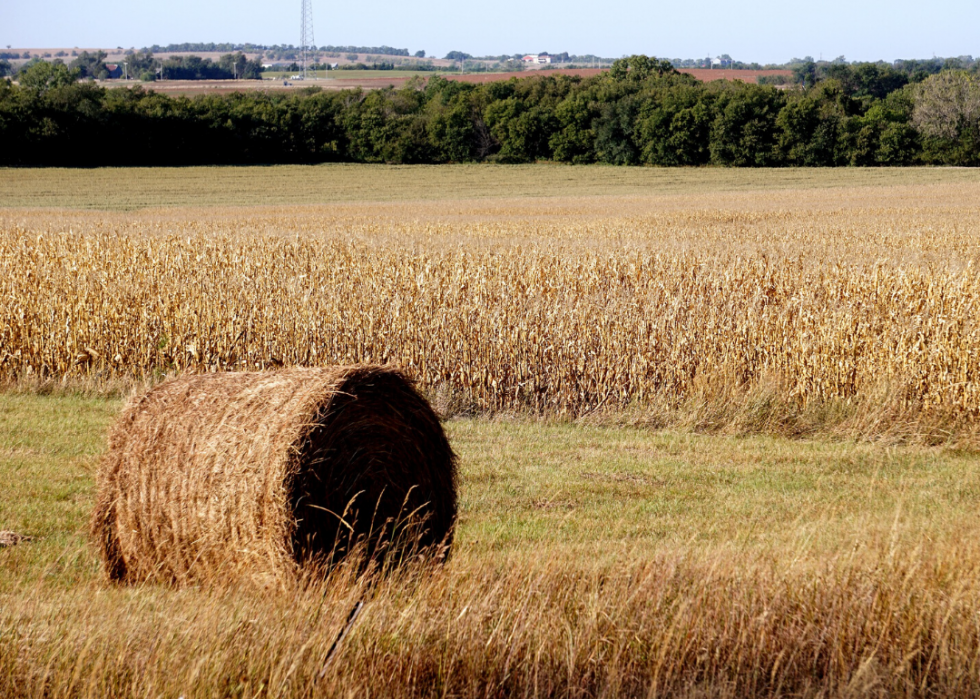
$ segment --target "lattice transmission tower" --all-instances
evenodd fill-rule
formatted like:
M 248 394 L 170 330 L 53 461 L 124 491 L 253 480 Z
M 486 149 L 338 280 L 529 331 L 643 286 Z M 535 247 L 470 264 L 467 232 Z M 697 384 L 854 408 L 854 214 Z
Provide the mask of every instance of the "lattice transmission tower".
M 315 68 L 317 49 L 315 42 L 314 36 L 312 12 L 312 0 L 302 0 L 301 35 L 301 45 L 302 75 L 303 79 L 307 79 L 310 73 L 313 78 L 317 78 Z

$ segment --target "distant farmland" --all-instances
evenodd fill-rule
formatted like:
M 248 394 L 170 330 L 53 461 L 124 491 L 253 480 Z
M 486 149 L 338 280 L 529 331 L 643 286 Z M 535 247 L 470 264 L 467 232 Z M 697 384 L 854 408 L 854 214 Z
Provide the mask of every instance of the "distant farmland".
M 501 80 L 539 76 L 567 75 L 589 77 L 601 74 L 609 69 L 560 69 L 491 73 L 464 73 L 460 74 L 404 71 L 335 71 L 327 73 L 330 77 L 313 81 L 293 81 L 285 79 L 254 81 L 228 81 L 218 80 L 196 81 L 158 81 L 150 86 L 153 90 L 164 93 L 189 95 L 208 93 L 226 94 L 238 91 L 258 89 L 292 90 L 305 88 L 313 85 L 327 89 L 376 89 L 388 87 L 402 87 L 414 76 L 428 77 L 437 74 L 451 81 L 480 84 Z M 703 82 L 722 80 L 738 80 L 755 84 L 762 76 L 792 76 L 791 70 L 679 69 L 681 73 L 689 74 Z M 121 81 L 107 81 L 105 85 L 128 84 Z

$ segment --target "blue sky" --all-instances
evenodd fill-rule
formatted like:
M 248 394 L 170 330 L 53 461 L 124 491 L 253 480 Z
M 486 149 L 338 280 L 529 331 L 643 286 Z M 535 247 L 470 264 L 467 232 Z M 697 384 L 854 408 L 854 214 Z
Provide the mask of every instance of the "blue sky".
M 318 44 L 388 45 L 440 56 L 455 48 L 475 55 L 548 51 L 616 56 L 640 53 L 670 58 L 692 58 L 726 53 L 744 61 L 779 62 L 808 55 L 830 59 L 843 54 L 849 61 L 980 54 L 980 0 L 940 0 L 934 4 L 914 0 L 825 0 L 821 2 L 791 3 L 762 0 L 750 3 L 715 0 L 661 2 L 625 0 L 615 3 L 578 0 L 551 2 L 496 0 L 489 2 L 378 0 L 357 3 L 314 0 L 315 39 Z M 167 0 L 123 3 L 103 0 L 0 0 L 0 47 L 128 47 L 198 41 L 299 44 L 300 1 L 210 0 Z

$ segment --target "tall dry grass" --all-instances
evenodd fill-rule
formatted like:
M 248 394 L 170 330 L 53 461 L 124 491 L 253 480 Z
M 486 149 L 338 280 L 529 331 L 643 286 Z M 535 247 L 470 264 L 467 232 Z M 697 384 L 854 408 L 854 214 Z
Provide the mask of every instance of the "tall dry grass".
M 7 696 L 383 696 L 387 697 L 636 696 L 756 697 L 767 696 L 980 696 L 980 574 L 976 544 L 917 550 L 895 549 L 886 542 L 871 542 L 836 558 L 763 560 L 722 552 L 706 556 L 674 554 L 612 566 L 573 561 L 533 551 L 508 562 L 462 556 L 443 570 L 419 569 L 370 584 L 341 570 L 324 582 L 270 589 L 204 588 L 178 592 L 149 588 L 131 592 L 82 586 L 66 590 L 20 591 L 16 606 L 0 605 L 0 694 Z M 336 652 L 329 652 L 359 600 L 365 604 Z
M 657 417 L 686 406 L 696 421 L 725 423 L 733 405 L 743 420 L 761 405 L 748 399 L 769 387 L 771 399 L 799 414 L 838 413 L 909 424 L 898 431 L 939 435 L 964 429 L 980 411 L 980 284 L 977 273 L 980 186 L 936 186 L 659 197 L 372 205 L 292 209 L 169 210 L 139 214 L 6 212 L 0 219 L 0 380 L 148 379 L 172 372 L 387 361 L 408 368 L 448 411 L 525 411 L 581 417 L 612 409 Z

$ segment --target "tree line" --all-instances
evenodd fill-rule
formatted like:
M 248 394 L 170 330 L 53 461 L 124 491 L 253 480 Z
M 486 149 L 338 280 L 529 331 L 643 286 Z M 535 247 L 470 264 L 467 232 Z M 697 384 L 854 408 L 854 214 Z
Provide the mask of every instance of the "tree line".
M 52 63 L 38 63 L 20 77 L 20 85 L 0 80 L 0 163 L 7 165 L 48 165 L 69 166 L 353 162 L 432 163 L 483 161 L 514 163 L 542 160 L 633 165 L 813 166 L 937 164 L 980 165 L 980 74 L 951 68 L 919 79 L 909 73 L 897 79 L 891 72 L 852 65 L 833 76 L 820 76 L 810 85 L 789 88 L 722 81 L 703 83 L 676 71 L 668 61 L 634 55 L 617 61 L 609 72 L 589 78 L 551 74 L 479 84 L 450 81 L 437 76 L 414 79 L 401 89 L 275 92 L 169 97 L 141 87 L 109 89 L 77 80 L 77 71 Z
M 286 45 L 270 45 L 246 43 L 242 44 L 202 42 L 161 45 L 155 44 L 153 46 L 142 48 L 143 52 L 161 53 L 222 52 L 238 52 L 253 53 L 261 51 L 300 51 L 299 47 L 290 44 Z M 331 52 L 354 53 L 400 56 L 409 56 L 409 49 L 384 46 L 377 47 L 357 46 L 334 46 L 326 45 L 318 48 L 314 46 L 314 50 Z
M 118 74 L 111 75 L 106 61 L 108 54 L 100 50 L 93 52 L 83 51 L 67 65 L 69 75 L 79 79 L 105 80 L 111 77 L 120 77 L 125 73 L 130 78 L 151 82 L 158 78 L 176 80 L 262 79 L 263 68 L 260 59 L 249 59 L 241 52 L 223 55 L 216 61 L 196 56 L 171 56 L 162 61 L 146 50 L 127 54 L 117 68 Z M 20 82 L 33 72 L 48 70 L 37 66 L 48 61 L 36 56 L 15 72 L 7 61 L 0 61 L 0 78 L 15 75 Z M 51 65 L 63 66 L 64 62 L 57 58 Z

